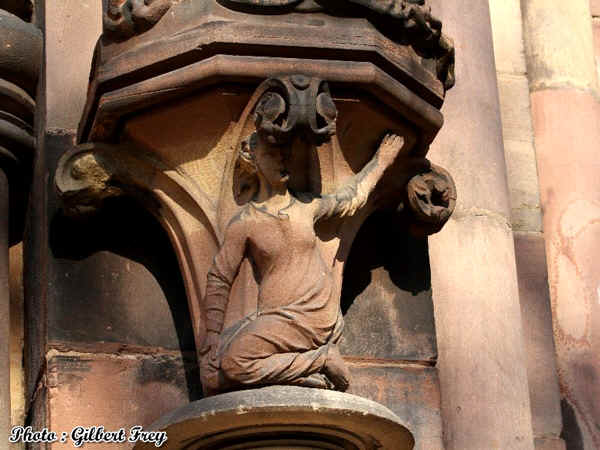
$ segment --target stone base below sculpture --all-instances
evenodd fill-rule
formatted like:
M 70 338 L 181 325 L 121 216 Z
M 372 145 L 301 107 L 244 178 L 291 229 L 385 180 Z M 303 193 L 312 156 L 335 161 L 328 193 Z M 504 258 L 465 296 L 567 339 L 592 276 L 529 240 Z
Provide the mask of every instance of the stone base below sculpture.
M 149 428 L 156 431 L 167 431 L 168 441 L 160 448 L 173 450 L 283 449 L 301 449 L 364 450 L 387 449 L 394 450 L 413 449 L 414 439 L 409 431 L 389 409 L 375 402 L 353 395 L 319 389 L 285 386 L 273 386 L 259 389 L 240 391 L 219 395 L 191 403 L 164 416 Z M 135 445 L 135 450 L 148 450 L 155 447 L 153 443 L 140 443 Z

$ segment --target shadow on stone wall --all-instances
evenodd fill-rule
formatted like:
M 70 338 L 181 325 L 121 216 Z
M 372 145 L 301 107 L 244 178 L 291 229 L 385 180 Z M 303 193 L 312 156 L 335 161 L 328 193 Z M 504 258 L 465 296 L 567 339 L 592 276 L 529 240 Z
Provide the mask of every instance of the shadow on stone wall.
M 154 217 L 131 199 L 115 199 L 107 202 L 101 212 L 85 221 L 71 219 L 58 212 L 51 221 L 50 236 L 50 250 L 54 260 L 50 276 L 53 302 L 49 302 L 49 341 L 80 343 L 88 345 L 104 342 L 146 347 L 159 350 L 181 351 L 190 400 L 201 398 L 198 368 L 192 327 L 185 290 L 176 258 L 167 235 Z M 173 370 L 164 370 L 164 364 L 155 368 L 145 367 L 146 376 L 151 372 L 160 378 L 168 377 Z
M 436 341 L 431 290 L 431 279 L 427 240 L 414 238 L 410 235 L 404 222 L 395 212 L 379 211 L 369 217 L 358 232 L 345 268 L 341 303 L 346 322 L 342 343 L 344 354 L 352 356 L 369 356 L 377 358 L 434 362 L 437 358 Z

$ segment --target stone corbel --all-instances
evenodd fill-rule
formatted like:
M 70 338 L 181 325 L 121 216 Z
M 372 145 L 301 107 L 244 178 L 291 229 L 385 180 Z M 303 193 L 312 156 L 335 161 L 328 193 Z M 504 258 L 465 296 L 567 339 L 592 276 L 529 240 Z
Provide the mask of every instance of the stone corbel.
M 224 173 L 214 180 L 221 194 L 209 196 L 200 186 L 202 174 L 191 175 L 184 167 L 167 165 L 155 154 L 125 139 L 119 144 L 95 143 L 83 144 L 63 155 L 59 162 L 55 180 L 66 213 L 77 216 L 89 214 L 101 207 L 104 201 L 115 196 L 128 195 L 136 198 L 155 215 L 169 235 L 178 258 L 186 287 L 197 347 L 201 347 L 205 335 L 203 305 L 206 292 L 206 278 L 212 259 L 223 242 L 224 231 L 231 218 L 252 198 L 245 186 L 240 154 L 254 130 L 275 145 L 286 147 L 301 136 L 307 144 L 289 155 L 291 172 L 290 187 L 298 192 L 307 192 L 316 195 L 339 188 L 341 181 L 353 174 L 345 162 L 335 169 L 340 175 L 329 174 L 322 178 L 321 171 L 324 161 L 343 157 L 344 150 L 337 134 L 338 111 L 325 81 L 302 74 L 268 79 L 258 87 L 226 141 L 232 143 L 226 151 L 228 161 Z M 431 234 L 440 230 L 452 213 L 456 200 L 456 189 L 450 175 L 443 169 L 429 163 L 419 165 L 419 170 L 398 163 L 393 166 L 367 208 L 340 228 L 335 225 L 332 232 L 342 244 L 338 258 L 343 261 L 362 222 L 379 205 L 403 205 L 402 214 L 408 213 L 412 231 L 419 235 Z M 415 146 L 416 138 L 406 135 L 407 154 L 414 153 L 414 159 L 426 161 Z M 365 161 L 373 150 L 368 148 L 355 148 L 354 152 L 365 154 L 358 159 Z M 343 262 L 335 269 L 337 286 L 342 284 Z M 248 272 L 243 289 L 255 289 L 254 282 Z M 374 143 L 379 143 L 382 135 L 375 131 Z M 396 131 L 401 134 L 409 131 Z

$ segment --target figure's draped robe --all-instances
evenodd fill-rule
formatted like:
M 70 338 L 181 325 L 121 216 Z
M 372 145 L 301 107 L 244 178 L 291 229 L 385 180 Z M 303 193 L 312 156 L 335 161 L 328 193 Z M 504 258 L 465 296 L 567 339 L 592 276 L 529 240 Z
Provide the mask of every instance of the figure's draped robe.
M 314 227 L 317 220 L 334 216 L 352 215 L 366 203 L 368 195 L 357 183 L 358 178 L 335 194 L 317 198 L 295 199 L 276 216 L 249 202 L 227 227 L 223 244 L 208 275 L 207 292 L 207 330 L 221 333 L 216 367 L 211 368 L 225 377 L 227 381 L 243 385 L 290 384 L 301 383 L 303 379 L 323 370 L 329 346 L 338 343 L 343 327 L 343 318 L 331 268 L 324 261 L 318 246 Z M 259 290 L 257 311 L 221 332 L 231 288 L 244 256 L 251 260 Z

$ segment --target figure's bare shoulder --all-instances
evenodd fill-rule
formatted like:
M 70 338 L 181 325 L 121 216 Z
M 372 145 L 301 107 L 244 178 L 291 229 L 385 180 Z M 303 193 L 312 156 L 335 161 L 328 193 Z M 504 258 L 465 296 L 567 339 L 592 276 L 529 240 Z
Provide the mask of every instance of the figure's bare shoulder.
M 295 193 L 294 195 L 302 207 L 309 211 L 308 214 L 313 214 L 311 215 L 316 216 L 321 206 L 323 198 L 322 196 L 309 192 L 301 192 L 299 193 Z
M 247 238 L 249 230 L 252 228 L 252 224 L 255 220 L 255 214 L 252 207 L 251 209 L 247 203 L 237 214 L 232 217 L 227 226 L 225 232 L 225 239 L 245 240 Z

